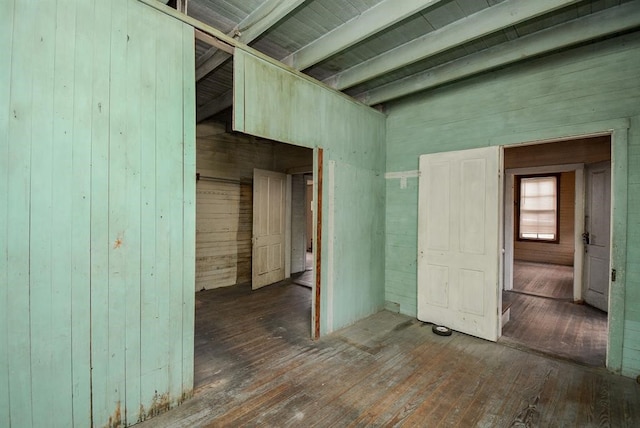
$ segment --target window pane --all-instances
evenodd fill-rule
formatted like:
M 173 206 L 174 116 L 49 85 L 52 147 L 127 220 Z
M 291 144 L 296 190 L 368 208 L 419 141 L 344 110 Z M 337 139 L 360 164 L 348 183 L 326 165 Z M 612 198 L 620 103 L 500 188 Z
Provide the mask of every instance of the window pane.
M 530 239 L 551 240 L 555 240 L 557 231 L 557 179 L 554 175 L 547 177 L 534 177 L 522 178 L 520 181 L 520 233 L 519 231 L 520 238 Z

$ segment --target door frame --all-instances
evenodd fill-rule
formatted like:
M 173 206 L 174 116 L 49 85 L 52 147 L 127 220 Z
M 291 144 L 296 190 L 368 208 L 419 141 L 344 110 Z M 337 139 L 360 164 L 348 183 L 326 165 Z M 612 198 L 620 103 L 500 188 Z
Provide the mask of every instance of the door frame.
M 585 210 L 584 199 L 584 164 L 578 163 L 576 164 L 563 164 L 547 166 L 505 169 L 504 204 L 504 269 L 503 273 L 504 279 L 504 290 L 512 290 L 513 284 L 514 244 L 515 232 L 514 227 L 515 205 L 513 188 L 515 184 L 515 176 L 520 175 L 539 174 L 568 172 L 575 171 L 575 182 L 574 232 L 573 287 L 573 298 L 575 302 L 582 300 L 582 289 L 584 258 L 584 252 L 576 250 L 582 245 L 582 234 L 584 230 L 584 216 Z
M 627 206 L 628 202 L 628 137 L 630 125 L 630 120 L 625 118 L 567 126 L 563 126 L 534 131 L 530 131 L 501 136 L 490 140 L 489 144 L 510 147 L 567 141 L 591 137 L 610 135 L 611 145 L 611 216 L 610 269 L 616 269 L 616 280 L 609 283 L 609 296 L 608 329 L 606 359 L 606 368 L 615 373 L 621 373 L 622 366 L 626 281 Z M 501 190 L 504 199 L 505 193 L 504 186 Z

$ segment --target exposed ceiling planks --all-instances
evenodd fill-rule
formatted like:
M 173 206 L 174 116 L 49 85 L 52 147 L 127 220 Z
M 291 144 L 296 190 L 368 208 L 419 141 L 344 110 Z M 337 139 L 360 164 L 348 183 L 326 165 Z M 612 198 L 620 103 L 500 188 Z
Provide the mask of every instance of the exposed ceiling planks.
M 612 34 L 614 28 L 618 32 L 640 31 L 640 22 L 635 22 L 636 11 L 640 11 L 640 0 L 401 0 L 245 0 L 189 0 L 188 14 L 289 65 L 350 95 L 374 104 L 428 89 L 456 79 L 460 79 L 536 55 L 542 55 Z M 228 55 L 196 40 L 197 111 L 198 121 L 231 106 L 232 64 Z M 621 22 L 614 11 L 623 6 L 626 13 Z
M 535 2 L 528 0 L 509 0 L 490 8 L 485 9 L 467 17 L 457 20 L 434 31 L 392 50 L 364 62 L 324 80 L 329 85 L 338 89 L 344 89 L 431 56 L 502 29 L 556 10 L 561 7 L 578 2 L 574 0 L 539 0 Z
M 428 70 L 360 94 L 355 97 L 367 104 L 376 104 L 430 88 L 455 80 L 473 75 L 527 58 L 532 57 L 564 47 L 573 45 L 631 29 L 640 25 L 640 8 L 625 5 L 615 7 L 565 23 L 544 30 L 491 48 L 441 65 Z
M 297 7 L 305 1 L 303 0 L 267 0 L 246 16 L 228 32 L 228 35 L 235 37 L 244 43 L 248 44 L 268 30 Z M 200 80 L 221 65 L 229 58 L 228 54 L 212 46 L 209 50 L 202 54 L 198 59 L 196 69 L 196 81 Z
M 285 64 L 300 70 L 305 69 L 371 36 L 380 32 L 402 20 L 419 12 L 426 8 L 436 5 L 443 0 L 405 0 L 400 3 L 395 0 L 385 0 L 373 7 L 321 36 L 309 44 L 282 59 Z

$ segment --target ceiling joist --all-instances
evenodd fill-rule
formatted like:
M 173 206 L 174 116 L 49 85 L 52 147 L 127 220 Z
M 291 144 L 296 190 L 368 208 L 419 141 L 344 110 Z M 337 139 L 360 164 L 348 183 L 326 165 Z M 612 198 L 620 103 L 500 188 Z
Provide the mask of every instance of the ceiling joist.
M 236 26 L 228 35 L 235 38 L 245 44 L 249 44 L 304 2 L 304 0 L 268 0 L 263 3 Z M 196 81 L 200 80 L 224 63 L 229 58 L 228 54 L 220 51 L 214 47 L 210 49 L 199 58 L 196 67 Z
M 559 25 L 479 52 L 371 90 L 358 95 L 356 98 L 368 105 L 374 105 L 479 73 L 559 49 L 640 27 L 640 10 L 634 2 L 621 5 Z
M 396 23 L 429 7 L 436 5 L 443 0 L 404 0 L 400 3 L 396 0 L 383 0 L 383 1 L 295 52 L 284 58 L 282 62 L 297 70 L 303 70 L 387 28 Z
M 234 47 L 216 38 L 197 29 L 194 29 L 195 33 L 195 38 L 202 41 L 207 44 L 215 48 L 225 52 L 230 55 L 233 55 L 234 51 Z
M 339 90 L 345 89 L 429 57 L 506 28 L 578 2 L 580 0 L 506 0 L 506 1 L 482 10 L 409 42 L 325 79 L 324 83 Z

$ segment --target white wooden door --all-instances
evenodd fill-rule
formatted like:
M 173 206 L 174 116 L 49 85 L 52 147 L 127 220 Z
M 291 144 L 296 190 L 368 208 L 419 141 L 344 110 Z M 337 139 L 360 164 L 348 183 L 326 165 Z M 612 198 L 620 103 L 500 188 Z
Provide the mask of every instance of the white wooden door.
M 285 279 L 285 241 L 286 175 L 276 172 L 254 169 L 253 186 L 253 221 L 252 252 L 252 289 L 256 289 Z
M 500 174 L 500 147 L 485 148 L 426 155 L 420 156 L 418 243 L 418 319 L 440 325 L 444 325 L 452 329 L 495 342 L 499 335 L 499 309 L 501 298 L 499 287 L 499 274 Z
M 585 179 L 586 190 L 585 199 L 585 222 L 584 247 L 585 255 L 584 262 L 584 296 L 585 302 L 604 311 L 608 311 L 608 302 L 610 271 L 610 226 L 611 186 L 611 172 L 610 161 L 586 166 Z

